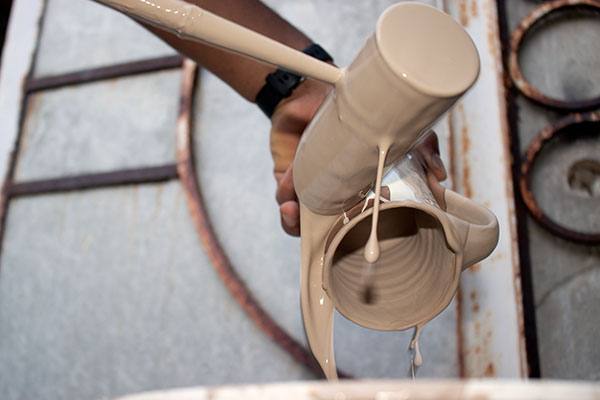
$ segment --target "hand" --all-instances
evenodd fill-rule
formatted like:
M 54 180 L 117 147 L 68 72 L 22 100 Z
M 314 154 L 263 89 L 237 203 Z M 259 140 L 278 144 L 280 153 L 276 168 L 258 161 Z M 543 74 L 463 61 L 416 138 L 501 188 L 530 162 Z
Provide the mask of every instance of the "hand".
M 270 140 L 271 144 L 271 151 L 274 162 L 274 175 L 277 182 L 276 199 L 280 206 L 281 224 L 285 232 L 293 236 L 300 236 L 300 228 L 299 207 L 296 194 L 293 186 L 292 171 L 294 155 L 302 133 L 333 86 L 311 79 L 305 79 L 294 91 L 290 97 L 283 100 L 277 107 L 271 119 L 272 123 Z M 439 155 L 439 149 L 437 136 L 432 130 L 421 142 L 416 149 L 424 164 L 438 181 L 446 180 L 446 171 Z
M 274 175 L 277 182 L 276 200 L 280 206 L 281 225 L 285 232 L 293 236 L 300 236 L 299 206 L 293 185 L 292 172 L 292 162 L 302 133 L 327 95 L 332 89 L 331 85 L 311 79 L 305 79 L 293 92 L 291 96 L 281 101 L 276 108 L 271 119 L 272 123 L 270 136 L 271 152 L 274 162 Z

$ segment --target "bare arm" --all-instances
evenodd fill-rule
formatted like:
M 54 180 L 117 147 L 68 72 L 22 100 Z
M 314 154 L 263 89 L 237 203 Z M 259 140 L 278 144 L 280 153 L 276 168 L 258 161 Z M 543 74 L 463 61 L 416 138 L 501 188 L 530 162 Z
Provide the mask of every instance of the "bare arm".
M 274 175 L 278 184 L 276 198 L 280 206 L 282 228 L 291 235 L 300 235 L 299 210 L 292 178 L 292 163 L 301 134 L 328 93 L 331 89 L 330 85 L 311 79 L 306 79 L 293 91 L 291 96 L 282 100 L 275 109 L 271 119 L 271 151 L 274 162 Z M 194 60 L 220 78 L 249 101 L 254 101 L 258 93 L 265 83 L 266 76 L 277 68 L 266 63 L 203 43 L 181 39 L 172 34 L 150 26 L 145 26 L 181 53 Z M 310 39 L 258 0 L 185 0 L 206 10 L 300 51 L 313 43 Z M 425 161 L 436 174 L 437 179 L 442 179 L 446 176 L 443 167 L 432 163 L 432 155 L 438 152 L 431 143 L 423 148 Z
M 265 79 L 268 74 L 275 71 L 276 67 L 260 61 L 206 44 L 179 38 L 175 35 L 154 27 L 145 26 L 151 31 L 181 53 L 197 62 L 216 75 L 249 101 L 253 101 L 259 91 L 265 83 Z M 257 0 L 187 0 L 187 1 L 224 18 L 278 41 L 297 50 L 301 50 L 312 44 L 311 40 L 268 7 Z

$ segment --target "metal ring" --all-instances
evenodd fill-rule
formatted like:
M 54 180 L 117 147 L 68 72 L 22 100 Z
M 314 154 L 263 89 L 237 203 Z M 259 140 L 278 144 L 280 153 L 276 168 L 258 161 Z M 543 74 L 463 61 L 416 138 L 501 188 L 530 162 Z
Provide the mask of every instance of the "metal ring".
M 572 114 L 543 129 L 527 148 L 525 160 L 521 163 L 521 174 L 519 178 L 519 186 L 523 200 L 531 216 L 545 229 L 554 234 L 571 241 L 589 244 L 600 244 L 600 232 L 586 233 L 572 230 L 561 225 L 549 217 L 540 207 L 535 200 L 531 187 L 531 173 L 533 165 L 542 148 L 555 136 L 572 126 L 582 123 L 600 123 L 600 112 L 591 112 L 583 114 Z
M 549 108 L 572 111 L 592 109 L 600 106 L 600 96 L 586 100 L 570 101 L 561 100 L 544 95 L 530 84 L 523 75 L 518 62 L 518 56 L 523 39 L 531 28 L 550 15 L 561 11 L 567 8 L 582 8 L 600 10 L 600 1 L 594 0 L 557 0 L 557 1 L 545 3 L 536 8 L 527 16 L 522 20 L 518 28 L 513 32 L 510 43 L 510 50 L 508 62 L 508 67 L 510 76 L 515 85 L 521 93 L 530 99 Z

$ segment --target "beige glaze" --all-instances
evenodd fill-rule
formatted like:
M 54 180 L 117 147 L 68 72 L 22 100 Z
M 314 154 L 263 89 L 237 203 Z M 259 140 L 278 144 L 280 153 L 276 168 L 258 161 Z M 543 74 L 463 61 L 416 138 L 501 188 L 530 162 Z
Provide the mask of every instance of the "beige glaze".
M 457 289 L 460 274 L 463 270 L 491 253 L 498 241 L 498 226 L 495 216 L 484 207 L 449 190 L 442 190 L 447 209 L 443 210 L 439 207 L 427 183 L 424 171 L 417 159 L 409 154 L 387 173 L 382 183 L 389 197 L 381 206 L 381 218 L 379 222 L 379 241 L 381 252 L 372 272 L 372 302 L 364 301 L 364 278 L 360 270 L 364 267 L 364 247 L 371 232 L 374 192 L 367 196 L 367 208 L 360 204 L 337 216 L 315 214 L 301 202 L 302 254 L 301 297 L 305 328 L 312 351 L 329 379 L 336 379 L 333 345 L 333 308 L 352 321 L 368 328 L 380 330 L 401 330 L 417 327 L 411 347 L 415 352 L 413 359 L 417 367 L 422 361 L 418 341 L 421 328 L 448 306 Z
M 417 340 L 422 327 L 449 304 L 457 288 L 461 270 L 490 254 L 498 241 L 497 221 L 491 212 L 469 200 L 436 185 L 443 208 L 438 205 L 430 189 L 424 172 L 413 156 L 402 158 L 421 136 L 475 81 L 479 69 L 478 56 L 474 44 L 462 27 L 447 15 L 435 8 L 415 3 L 403 3 L 392 6 L 381 15 L 374 33 L 335 86 L 303 134 L 294 162 L 294 184 L 301 204 L 302 268 L 301 294 L 305 327 L 312 351 L 329 379 L 336 379 L 333 345 L 333 308 L 352 321 L 366 327 L 379 330 L 401 330 L 416 327 L 411 365 L 413 369 L 423 361 Z M 385 163 L 399 163 L 388 173 L 387 202 L 380 206 L 381 176 Z
M 461 271 L 490 254 L 498 241 L 498 229 L 496 218 L 490 211 L 474 202 L 449 190 L 443 190 L 446 211 L 439 207 L 427 183 L 425 172 L 416 157 L 409 154 L 391 169 L 383 179 L 382 184 L 388 197 L 380 208 L 379 235 L 380 257 L 374 264 L 370 280 L 371 301 L 365 301 L 364 249 L 371 232 L 375 193 L 371 192 L 367 197 L 367 208 L 361 203 L 344 213 L 334 216 L 314 213 L 301 202 L 302 251 L 301 298 L 305 328 L 312 351 L 329 379 L 336 379 L 333 343 L 333 308 L 337 310 L 348 319 L 365 327 L 378 330 L 401 330 L 418 327 L 411 347 L 414 351 L 413 361 L 417 366 L 423 361 L 417 344 L 421 328 L 447 307 L 456 291 Z
M 390 144 L 389 142 L 383 142 L 378 146 L 379 156 L 375 186 L 374 210 L 373 214 L 371 232 L 364 250 L 364 258 L 369 264 L 373 264 L 378 260 L 380 252 L 377 235 L 377 231 L 379 211 L 379 207 L 381 196 L 381 185 L 383 174 L 383 170 L 387 154 Z
M 294 161 L 294 186 L 301 201 L 315 213 L 336 215 L 360 201 L 372 185 L 376 175 L 378 156 L 377 148 L 383 139 L 391 141 L 386 164 L 391 165 L 401 158 L 433 123 L 474 83 L 479 71 L 478 55 L 472 40 L 461 26 L 449 16 L 436 8 L 418 3 L 399 3 L 388 8 L 378 20 L 375 32 L 368 40 L 353 62 L 348 67 L 303 134 Z
M 342 71 L 328 63 L 322 62 L 301 52 L 288 47 L 280 43 L 202 9 L 190 3 L 180 0 L 95 0 L 120 11 L 136 19 L 169 31 L 185 39 L 204 41 L 208 43 L 265 61 L 290 71 L 334 84 L 341 77 Z

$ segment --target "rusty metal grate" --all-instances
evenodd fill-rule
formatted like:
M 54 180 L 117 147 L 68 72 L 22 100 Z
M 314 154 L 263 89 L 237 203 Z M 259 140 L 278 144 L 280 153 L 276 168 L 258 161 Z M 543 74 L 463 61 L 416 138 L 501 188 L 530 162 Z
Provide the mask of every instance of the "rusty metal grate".
M 0 204 L 0 250 L 4 231 L 7 212 L 11 198 L 48 193 L 93 189 L 119 185 L 153 183 L 176 179 L 180 180 L 184 189 L 190 211 L 200 239 L 214 268 L 228 290 L 240 306 L 257 327 L 268 337 L 284 349 L 292 358 L 312 371 L 316 377 L 323 378 L 323 374 L 311 352 L 289 335 L 260 305 L 246 286 L 224 252 L 213 230 L 204 205 L 196 174 L 192 146 L 192 109 L 198 70 L 195 63 L 177 55 L 156 58 L 89 69 L 54 76 L 32 79 L 30 74 L 24 86 L 24 98 L 16 148 L 13 152 L 7 176 L 1 193 Z M 180 98 L 180 107 L 174 140 L 177 144 L 177 162 L 173 164 L 118 170 L 108 172 L 68 176 L 57 178 L 14 183 L 14 172 L 23 129 L 24 117 L 26 113 L 27 98 L 30 94 L 71 85 L 77 85 L 114 78 L 136 75 L 175 68 L 182 69 L 183 77 Z M 349 376 L 340 371 L 341 378 Z
M 584 112 L 600 107 L 600 96 L 583 100 L 562 100 L 545 95 L 524 78 L 519 63 L 519 57 L 521 46 L 527 35 L 564 11 L 577 10 L 584 10 L 596 13 L 600 10 L 600 2 L 596 0 L 558 0 L 543 2 L 537 6 L 524 18 L 513 32 L 509 32 L 507 11 L 512 2 L 504 0 L 499 0 L 498 5 L 503 59 L 505 66 L 505 80 L 508 121 L 510 125 L 511 151 L 513 158 L 512 170 L 515 198 L 521 270 L 521 282 L 522 286 L 527 354 L 530 377 L 539 378 L 541 373 L 536 317 L 536 308 L 533 290 L 533 277 L 528 234 L 527 215 L 531 216 L 539 225 L 552 234 L 572 242 L 587 244 L 600 244 L 600 233 L 580 232 L 561 225 L 545 213 L 535 200 L 531 185 L 531 176 L 537 156 L 552 138 L 567 132 L 571 134 L 587 124 L 597 124 L 600 116 L 597 112 Z M 552 111 L 558 118 L 541 130 L 528 146 L 525 152 L 525 158 L 521 156 L 519 129 L 519 113 L 517 100 L 521 95 L 546 110 Z

